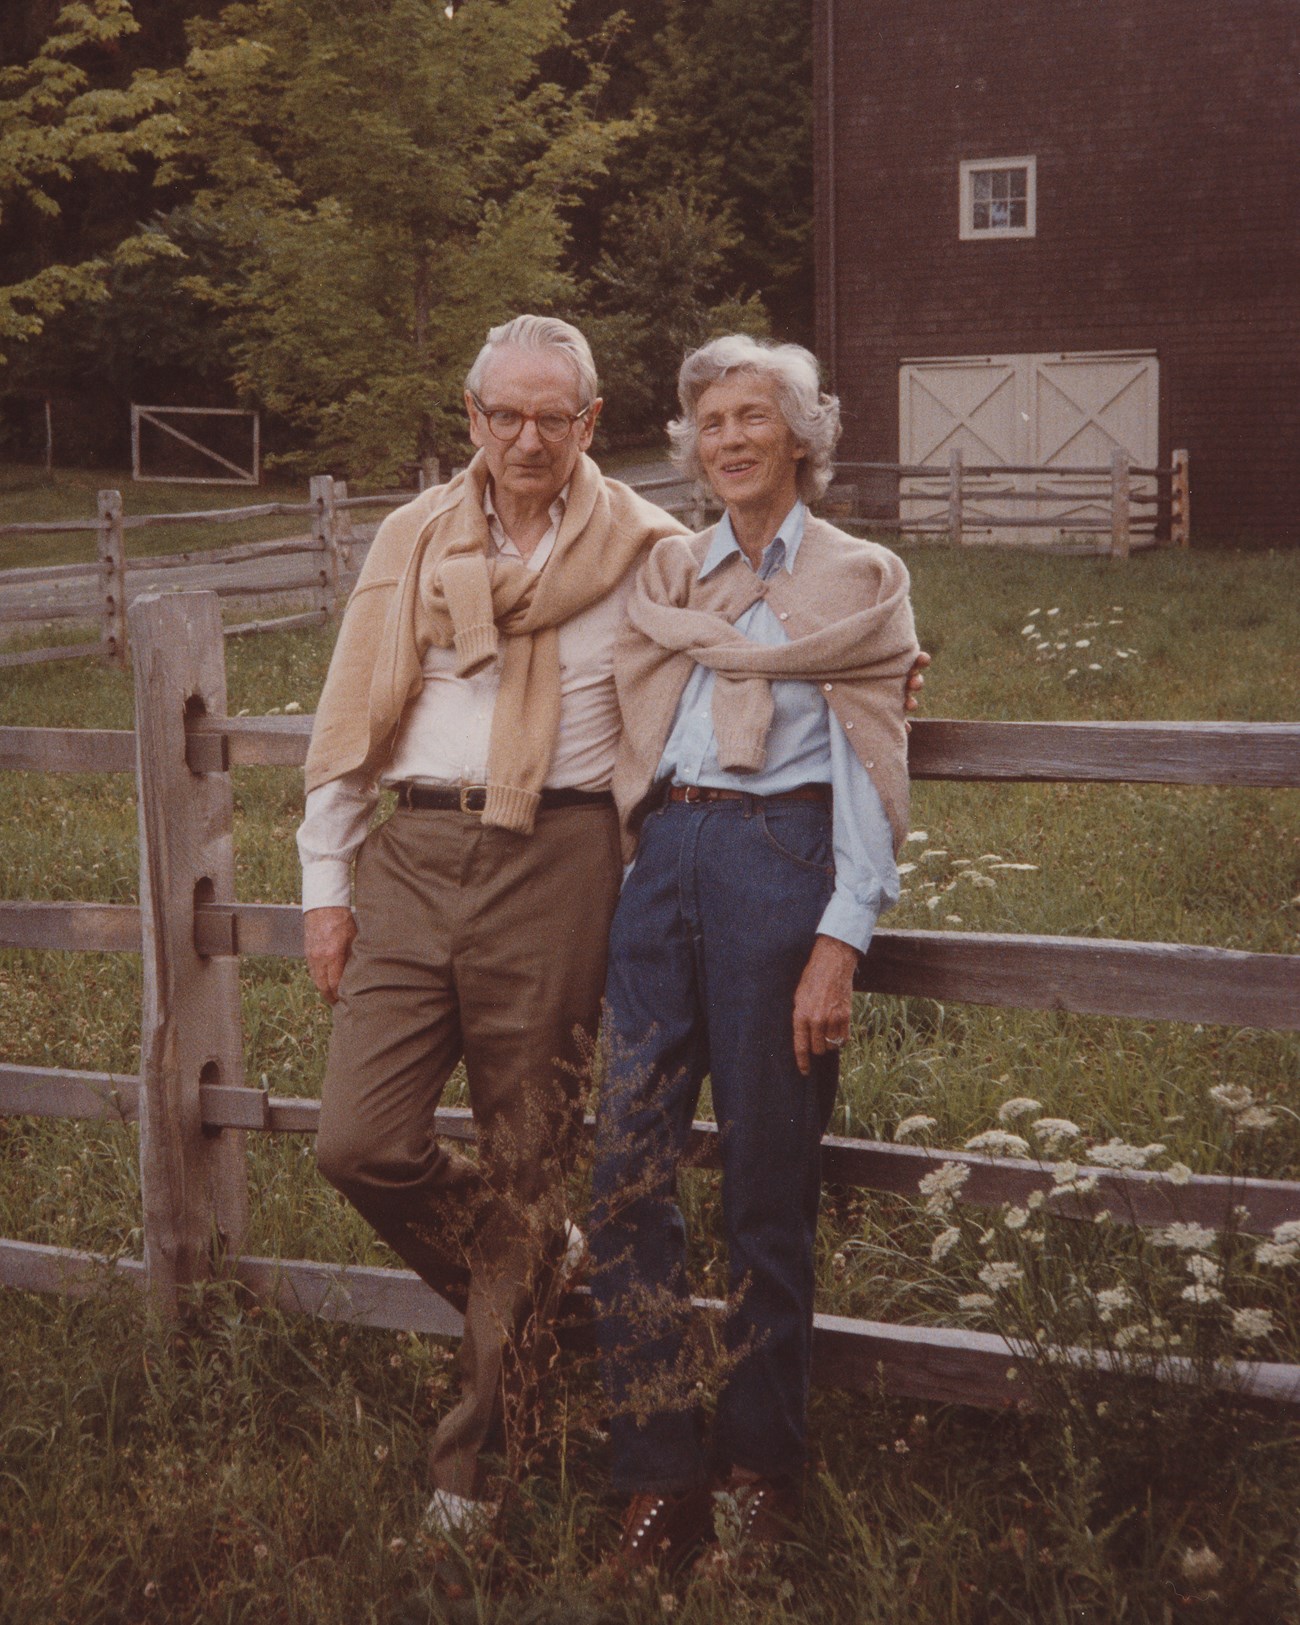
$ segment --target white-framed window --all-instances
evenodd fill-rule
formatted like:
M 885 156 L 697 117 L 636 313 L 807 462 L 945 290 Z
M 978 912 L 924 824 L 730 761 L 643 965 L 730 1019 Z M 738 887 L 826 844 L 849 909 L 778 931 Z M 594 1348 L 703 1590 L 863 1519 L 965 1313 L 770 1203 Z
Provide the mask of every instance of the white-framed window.
M 960 167 L 960 238 L 964 240 L 1032 237 L 1036 235 L 1036 158 L 1029 156 L 961 161 Z

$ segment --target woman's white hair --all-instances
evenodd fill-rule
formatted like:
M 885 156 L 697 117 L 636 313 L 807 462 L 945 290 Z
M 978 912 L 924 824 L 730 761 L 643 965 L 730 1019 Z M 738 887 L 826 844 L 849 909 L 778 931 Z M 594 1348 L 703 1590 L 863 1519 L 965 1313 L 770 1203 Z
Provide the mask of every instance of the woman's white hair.
M 682 415 L 668 424 L 673 460 L 686 476 L 699 481 L 705 478 L 698 454 L 697 404 L 705 390 L 736 371 L 753 372 L 773 380 L 784 421 L 806 454 L 799 462 L 797 480 L 798 495 L 810 502 L 822 495 L 833 478 L 833 456 L 840 434 L 839 398 L 821 391 L 818 365 L 814 356 L 802 346 L 759 340 L 743 333 L 719 337 L 687 355 L 679 371 L 678 392 Z
M 574 367 L 579 386 L 580 404 L 586 406 L 596 399 L 599 391 L 598 378 L 593 356 L 587 340 L 575 326 L 558 318 L 522 313 L 510 321 L 490 329 L 484 344 L 466 376 L 465 390 L 481 397 L 484 376 L 494 351 L 506 347 L 536 350 L 554 348 L 564 354 Z

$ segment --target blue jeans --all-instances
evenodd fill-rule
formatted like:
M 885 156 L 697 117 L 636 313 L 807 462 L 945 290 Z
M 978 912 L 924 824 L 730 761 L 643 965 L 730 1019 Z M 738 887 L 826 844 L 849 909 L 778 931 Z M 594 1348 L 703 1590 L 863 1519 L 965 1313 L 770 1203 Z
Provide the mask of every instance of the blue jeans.
M 676 1179 L 703 1079 L 710 1074 L 722 1167 L 722 1207 L 730 1273 L 723 1385 L 717 1402 L 712 1451 L 715 1467 L 739 1466 L 779 1480 L 797 1475 L 803 1465 L 812 1328 L 813 1256 L 820 1191 L 820 1146 L 837 1088 L 837 1056 L 814 1057 L 811 1077 L 800 1074 L 793 1053 L 792 1002 L 835 879 L 829 806 L 816 802 L 745 799 L 703 804 L 668 803 L 648 817 L 613 922 L 606 996 L 606 1068 L 598 1115 L 593 1191 L 592 1282 L 604 1379 L 611 1408 L 612 1481 L 617 1491 L 673 1493 L 701 1483 L 708 1470 L 698 1427 L 696 1381 L 703 1373 L 690 1340 L 685 1226 L 676 1199 Z

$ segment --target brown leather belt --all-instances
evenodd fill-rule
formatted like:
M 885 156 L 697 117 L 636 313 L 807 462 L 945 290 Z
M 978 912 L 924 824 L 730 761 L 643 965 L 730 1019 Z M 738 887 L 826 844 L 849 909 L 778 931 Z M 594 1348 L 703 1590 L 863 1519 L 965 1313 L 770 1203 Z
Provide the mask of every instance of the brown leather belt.
M 487 792 L 484 784 L 445 787 L 419 784 L 403 781 L 391 787 L 396 790 L 399 807 L 408 810 L 446 810 L 481 815 L 485 809 Z M 610 791 L 589 791 L 573 788 L 543 788 L 539 805 L 544 809 L 583 806 L 613 806 L 613 797 Z
M 669 785 L 664 798 L 669 802 L 690 804 L 749 799 L 765 802 L 794 801 L 815 801 L 829 804 L 832 796 L 831 786 L 826 783 L 810 783 L 786 791 L 764 796 L 756 796 L 749 792 L 732 789 L 689 785 Z

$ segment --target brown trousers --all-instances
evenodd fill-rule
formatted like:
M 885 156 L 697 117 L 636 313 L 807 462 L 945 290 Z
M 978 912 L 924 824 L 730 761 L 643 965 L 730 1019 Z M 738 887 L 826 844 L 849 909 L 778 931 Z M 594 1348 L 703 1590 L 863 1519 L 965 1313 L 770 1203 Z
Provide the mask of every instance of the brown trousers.
M 470 1497 L 484 1493 L 481 1452 L 503 1450 L 545 1343 L 564 1219 L 564 1179 L 599 1017 L 608 930 L 622 873 L 614 809 L 594 806 L 541 810 L 532 837 L 503 831 L 460 812 L 401 810 L 367 836 L 356 865 L 357 936 L 342 980 L 323 1091 L 317 1150 L 320 1169 L 412 1269 L 466 1315 L 459 1361 L 462 1394 L 435 1432 L 429 1463 L 435 1487 Z M 478 1140 L 477 1161 L 438 1142 L 434 1117 L 447 1079 L 463 1057 Z

